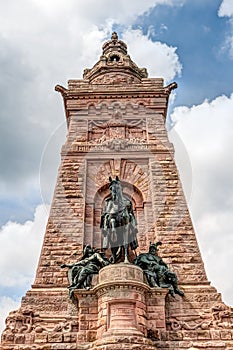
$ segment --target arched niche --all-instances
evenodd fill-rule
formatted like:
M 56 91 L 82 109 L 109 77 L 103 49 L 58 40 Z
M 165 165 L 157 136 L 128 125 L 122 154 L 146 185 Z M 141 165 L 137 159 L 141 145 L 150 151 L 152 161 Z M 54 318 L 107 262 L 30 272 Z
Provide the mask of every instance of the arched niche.
M 91 244 L 93 247 L 101 249 L 102 247 L 102 242 L 103 238 L 101 232 L 100 225 L 101 215 L 104 205 L 105 201 L 110 195 L 109 187 L 109 183 L 104 183 L 96 192 L 94 196 L 92 204 L 89 208 L 89 217 L 92 216 L 93 225 L 87 225 L 84 240 L 84 244 Z M 123 195 L 131 201 L 133 206 L 134 214 L 137 220 L 138 224 L 138 239 L 140 244 L 140 238 L 143 234 L 144 208 L 143 196 L 140 190 L 135 186 L 126 181 L 122 180 L 121 179 L 121 183 L 123 191 Z

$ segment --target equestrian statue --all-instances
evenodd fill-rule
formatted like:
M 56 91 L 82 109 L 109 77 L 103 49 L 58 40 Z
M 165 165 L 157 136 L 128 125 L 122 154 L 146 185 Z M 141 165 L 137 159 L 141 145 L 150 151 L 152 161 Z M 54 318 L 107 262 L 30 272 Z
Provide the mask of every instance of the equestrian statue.
M 137 222 L 133 210 L 132 202 L 123 193 L 121 183 L 117 175 L 115 180 L 109 177 L 109 186 L 110 194 L 105 200 L 104 207 L 101 216 L 100 226 L 103 236 L 103 242 L 102 251 L 92 248 L 89 244 L 84 247 L 82 257 L 79 261 L 72 264 L 61 264 L 62 268 L 68 267 L 68 278 L 70 283 L 69 288 L 70 299 L 74 298 L 74 289 L 85 289 L 89 290 L 92 286 L 92 278 L 94 274 L 98 274 L 101 269 L 110 264 L 113 264 L 119 261 L 124 261 L 124 263 L 129 263 L 129 248 L 135 253 L 135 257 L 132 262 L 143 270 L 146 280 L 150 287 L 155 288 L 167 288 L 173 297 L 177 294 L 184 297 L 184 292 L 178 288 L 178 280 L 176 274 L 170 270 L 168 266 L 158 254 L 158 246 L 162 245 L 162 242 L 150 243 L 149 251 L 146 253 L 142 253 L 137 256 L 135 250 L 138 248 L 137 232 Z M 111 256 L 109 260 L 106 255 L 106 250 L 111 248 Z
M 101 221 L 100 226 L 102 231 L 103 237 L 103 249 L 107 250 L 110 246 L 112 254 L 110 261 L 114 263 L 121 259 L 123 252 L 124 254 L 124 262 L 129 264 L 128 255 L 129 254 L 128 247 L 135 251 L 138 246 L 137 235 L 137 224 L 136 219 L 134 215 L 132 203 L 130 200 L 123 195 L 121 183 L 117 175 L 115 181 L 109 176 L 109 182 L 110 196 L 105 201 L 105 205 L 101 217 Z

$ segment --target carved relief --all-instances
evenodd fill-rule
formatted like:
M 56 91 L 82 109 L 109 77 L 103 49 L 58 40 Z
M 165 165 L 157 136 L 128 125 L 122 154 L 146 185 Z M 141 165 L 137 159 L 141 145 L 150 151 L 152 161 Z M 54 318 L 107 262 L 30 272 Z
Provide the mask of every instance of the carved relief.
M 21 312 L 15 311 L 10 312 L 10 313 L 6 320 L 6 327 L 4 331 L 4 333 L 8 333 L 7 334 L 11 333 L 13 334 L 18 333 L 22 334 L 31 332 L 32 330 L 33 320 L 34 314 L 32 311 L 26 310 Z
M 145 115 L 150 112 L 147 111 L 140 100 L 140 104 L 124 103 L 120 103 L 114 102 L 109 104 L 105 103 L 97 104 L 95 105 L 91 104 L 88 109 L 88 117 L 87 124 L 81 126 L 78 124 L 73 126 L 74 130 L 78 129 L 79 133 L 70 144 L 70 147 L 63 147 L 63 153 L 67 155 L 74 152 L 82 152 L 87 153 L 91 152 L 95 153 L 100 152 L 123 151 L 121 150 L 134 151 L 156 152 L 154 151 L 165 152 L 170 151 L 170 144 L 165 144 L 161 142 L 161 135 L 156 135 L 159 137 L 151 137 L 152 130 L 148 131 L 148 116 Z M 99 118 L 95 119 L 98 114 Z M 86 113 L 84 118 L 86 120 Z
M 175 331 L 182 330 L 193 330 L 200 329 L 205 330 L 210 328 L 211 322 L 212 321 L 206 320 L 200 320 L 200 316 L 195 317 L 195 316 L 192 317 L 190 317 L 190 319 L 185 321 L 183 320 L 179 320 L 176 318 L 171 318 L 168 323 L 167 321 L 168 326 L 170 326 L 171 330 Z
M 212 308 L 213 324 L 213 325 L 222 328 L 233 328 L 233 308 L 224 304 L 223 302 L 215 304 Z
M 107 73 L 103 75 L 97 77 L 92 80 L 92 84 L 107 84 L 111 85 L 124 84 L 126 85 L 134 83 L 140 83 L 140 80 L 134 76 L 126 74 L 118 73 Z
M 111 119 L 107 122 L 99 120 L 98 122 L 93 120 L 89 121 L 88 130 L 89 128 L 88 135 L 89 143 L 94 144 L 101 144 L 113 150 L 118 150 L 126 148 L 127 145 L 134 144 L 141 144 L 146 143 L 145 120 L 124 120 L 120 111 L 115 111 Z
M 50 325 L 50 326 L 38 317 L 38 318 L 35 319 L 35 323 L 33 329 L 36 333 L 49 332 L 70 332 L 77 331 L 78 329 L 78 321 L 76 320 L 68 320 L 62 321 L 55 325 Z
M 2 341 L 6 343 L 11 343 L 15 341 L 17 343 L 33 343 L 36 334 L 45 332 L 49 333 L 60 332 L 78 332 L 78 321 L 73 319 L 66 319 L 59 322 L 55 319 L 48 320 L 46 321 L 40 318 L 39 314 L 35 313 L 30 310 L 18 310 L 10 313 L 6 320 L 6 327 L 2 334 Z
M 202 312 L 197 315 L 187 316 L 178 316 L 170 318 L 167 322 L 168 327 L 173 331 L 184 330 L 195 330 L 200 329 L 204 330 L 211 329 L 233 329 L 233 307 L 227 306 L 222 302 L 216 304 L 211 308 L 209 312 Z

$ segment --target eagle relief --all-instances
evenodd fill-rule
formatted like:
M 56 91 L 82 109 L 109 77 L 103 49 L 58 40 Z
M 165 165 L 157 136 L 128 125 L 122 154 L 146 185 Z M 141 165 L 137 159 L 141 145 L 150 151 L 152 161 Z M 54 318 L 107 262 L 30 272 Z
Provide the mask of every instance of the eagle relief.
M 138 144 L 138 145 L 146 143 L 145 122 L 143 119 L 132 120 L 124 120 L 121 112 L 118 110 L 113 113 L 111 120 L 105 121 L 99 121 L 93 120 L 89 121 L 89 133 L 88 138 L 90 143 L 98 145 L 103 145 L 112 150 L 119 150 L 127 148 L 130 144 Z

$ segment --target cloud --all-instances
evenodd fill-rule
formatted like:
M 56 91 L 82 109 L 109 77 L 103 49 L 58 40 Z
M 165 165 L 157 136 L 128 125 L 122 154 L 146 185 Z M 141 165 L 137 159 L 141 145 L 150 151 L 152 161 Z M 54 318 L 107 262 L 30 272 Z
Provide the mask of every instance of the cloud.
M 228 267 L 232 265 L 233 249 L 233 241 L 232 226 L 233 222 L 232 215 L 232 206 L 225 212 L 220 210 L 211 212 L 203 213 L 197 223 L 196 228 L 197 226 L 198 237 L 201 243 L 200 246 L 208 276 L 213 286 L 217 288 L 218 292 L 222 292 L 224 301 L 233 306 L 233 299 L 232 294 L 233 290 L 233 275 L 229 271 Z
M 229 17 L 233 16 L 233 4 L 232 0 L 223 0 L 220 6 L 219 11 L 218 13 L 220 17 L 224 16 L 228 16 Z
M 128 50 L 130 54 L 133 59 L 140 67 L 142 66 L 147 68 L 150 77 L 163 77 L 167 83 L 176 76 L 181 74 L 182 66 L 176 53 L 177 48 L 169 46 L 160 42 L 152 42 L 148 36 L 143 35 L 140 30 L 136 30 L 128 29 L 123 34 L 123 40 L 127 42 Z
M 98 25 L 104 25 L 106 18 L 110 18 L 116 23 L 125 25 L 126 22 L 129 25 L 133 23 L 138 16 L 142 15 L 148 11 L 153 7 L 160 5 L 175 6 L 182 5 L 184 2 L 184 0 L 144 0 L 143 2 L 140 0 L 129 1 L 121 0 L 116 1 L 114 0 L 101 0 L 101 4 L 96 2 L 95 0 L 88 0 L 78 3 L 74 0 L 67 2 L 63 0 L 55 1 L 57 0 L 50 0 L 49 2 L 45 0 L 34 0 L 34 3 L 46 14 L 50 16 L 52 13 L 56 15 L 61 15 L 68 14 L 73 15 L 73 11 L 76 10 L 76 16 L 82 19 L 87 17 L 89 21 Z
M 50 136 L 44 147 L 41 157 L 40 165 L 39 170 L 39 178 L 41 198 L 44 204 L 51 203 L 56 183 L 56 179 L 58 168 L 60 161 L 60 153 L 61 145 L 67 130 L 67 126 L 65 121 L 58 126 Z
M 228 267 L 232 262 L 232 246 L 233 236 L 232 232 L 233 220 L 233 188 L 232 184 L 233 172 L 233 159 L 232 155 L 233 143 L 233 93 L 230 97 L 224 96 L 220 96 L 210 102 L 206 100 L 202 104 L 194 106 L 190 108 L 183 106 L 175 108 L 171 116 L 174 125 L 174 129 L 182 140 L 188 152 L 192 168 L 192 176 L 189 180 L 192 184 L 192 196 L 189 204 L 202 254 L 207 270 L 207 274 L 213 285 L 223 292 L 224 299 L 233 306 L 232 288 L 233 278 L 230 276 Z M 187 179 L 185 179 L 185 168 L 186 164 L 182 162 L 182 159 L 177 159 L 181 177 L 187 184 Z M 174 138 L 175 150 L 176 148 L 176 141 Z
M 223 0 L 219 8 L 219 9 L 218 13 L 219 17 L 230 17 L 229 24 L 230 22 L 230 28 L 229 32 L 226 36 L 226 40 L 223 47 L 223 51 L 225 49 L 229 50 L 230 56 L 233 60 L 233 4 L 232 0 Z
M 42 239 L 44 235 L 46 222 L 47 222 L 48 210 L 48 206 L 41 205 L 36 208 L 34 217 L 34 221 L 27 221 L 23 224 L 10 221 L 1 228 L 0 235 L 0 273 L 1 277 L 0 282 L 0 288 L 13 287 L 17 288 L 23 286 L 31 284 L 32 280 L 34 276 L 39 256 Z
M 0 63 L 3 70 L 0 79 L 1 107 L 0 115 L 1 123 L 0 160 L 2 164 L 0 178 L 0 187 L 3 194 L 11 195 L 17 191 L 21 196 L 30 182 L 35 187 L 38 182 L 38 166 L 44 144 L 53 127 L 53 122 L 58 123 L 56 122 L 58 109 L 63 110 L 59 103 L 55 104 L 56 96 L 51 86 L 51 82 L 45 81 L 45 84 L 41 84 L 40 80 L 41 76 L 40 72 L 31 67 L 31 63 L 18 48 L 6 40 L 0 37 Z M 51 88 L 51 92 L 47 91 Z
M 48 216 L 49 206 L 43 205 L 39 205 L 34 212 L 34 221 L 27 221 L 23 224 L 10 221 L 0 229 L 0 273 L 1 277 L 0 282 L 0 334 L 4 328 L 5 320 L 10 311 L 17 309 L 20 305 L 20 301 L 23 293 L 29 288 L 34 278 L 39 256 Z

